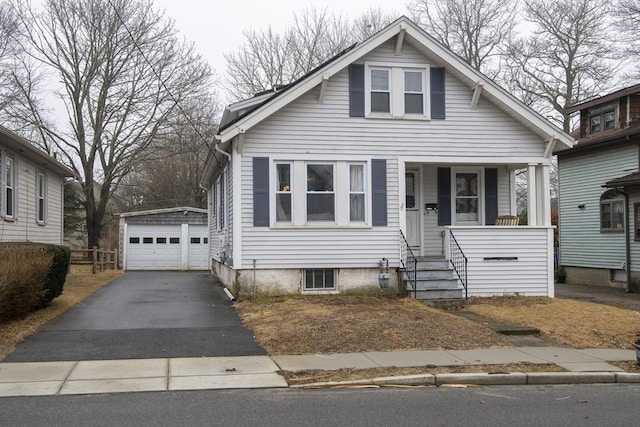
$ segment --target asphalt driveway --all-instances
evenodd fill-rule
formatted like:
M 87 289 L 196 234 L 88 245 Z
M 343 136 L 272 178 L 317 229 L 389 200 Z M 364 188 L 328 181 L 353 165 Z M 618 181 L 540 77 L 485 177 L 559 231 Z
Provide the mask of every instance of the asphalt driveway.
M 4 362 L 19 362 L 85 360 L 219 356 L 263 355 L 267 352 L 256 343 L 250 331 L 243 326 L 220 285 L 212 282 L 206 272 L 148 272 L 136 271 L 126 273 L 79 304 L 46 325 L 17 346 L 15 351 L 5 358 Z

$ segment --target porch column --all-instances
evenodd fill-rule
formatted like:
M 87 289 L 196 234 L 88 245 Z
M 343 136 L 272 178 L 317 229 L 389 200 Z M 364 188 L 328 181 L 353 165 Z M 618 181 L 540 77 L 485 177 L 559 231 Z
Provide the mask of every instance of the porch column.
M 527 181 L 528 185 L 527 190 L 527 209 L 528 225 L 533 226 L 538 225 L 537 212 L 538 214 L 537 201 L 538 195 L 536 185 L 536 164 L 529 164 L 527 170 Z
M 510 215 L 518 215 L 517 203 L 516 176 L 516 170 L 509 170 L 510 184 Z
M 550 175 L 549 177 L 550 166 L 546 164 L 543 164 L 536 167 L 536 183 L 538 192 L 537 194 L 538 202 L 537 218 L 538 222 L 537 225 L 549 226 L 551 225 L 550 204 Z

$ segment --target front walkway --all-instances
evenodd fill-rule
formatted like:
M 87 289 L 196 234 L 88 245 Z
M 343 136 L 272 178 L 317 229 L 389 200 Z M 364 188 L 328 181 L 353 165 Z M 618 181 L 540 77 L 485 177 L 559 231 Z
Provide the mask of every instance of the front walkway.
M 289 387 L 278 371 L 333 370 L 344 368 L 361 369 L 383 367 L 494 365 L 514 363 L 553 364 L 566 368 L 567 372 L 548 372 L 489 374 L 428 374 L 357 381 L 358 384 L 385 385 L 438 385 L 447 383 L 492 385 L 586 383 L 640 383 L 640 374 L 627 373 L 607 362 L 635 360 L 635 352 L 631 350 L 605 349 L 575 349 L 551 347 L 520 347 L 508 348 L 465 350 L 440 350 L 393 352 L 371 352 L 347 354 L 179 358 L 91 361 L 72 361 L 0 364 L 0 396 L 24 396 L 188 390 L 221 389 L 278 388 Z

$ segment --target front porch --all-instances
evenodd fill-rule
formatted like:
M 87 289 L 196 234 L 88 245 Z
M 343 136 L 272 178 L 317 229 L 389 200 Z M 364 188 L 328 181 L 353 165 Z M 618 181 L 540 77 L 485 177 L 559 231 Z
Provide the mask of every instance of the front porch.
M 422 261 L 425 257 L 444 259 L 457 281 L 457 286 L 448 286 L 450 296 L 456 288 L 462 290 L 461 296 L 486 296 L 517 293 L 523 295 L 553 297 L 553 230 L 550 213 L 549 162 L 491 165 L 456 164 L 452 165 L 405 163 L 401 174 L 400 197 L 401 203 L 400 224 L 401 257 L 407 291 L 426 296 L 420 299 L 441 299 L 435 290 L 442 286 L 436 282 L 431 288 L 428 280 L 419 280 L 420 271 L 431 268 Z M 516 215 L 516 172 L 519 168 L 526 171 L 528 225 L 495 225 L 498 215 Z M 411 258 L 421 260 L 423 267 L 415 269 L 418 263 Z M 425 297 L 430 294 L 436 297 Z

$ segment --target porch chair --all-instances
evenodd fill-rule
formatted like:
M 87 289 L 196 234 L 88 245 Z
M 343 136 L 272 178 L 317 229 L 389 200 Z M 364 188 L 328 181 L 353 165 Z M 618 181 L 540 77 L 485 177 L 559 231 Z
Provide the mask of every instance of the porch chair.
M 511 215 L 501 215 L 496 218 L 495 225 L 498 226 L 517 226 L 519 223 L 519 219 L 517 216 Z

